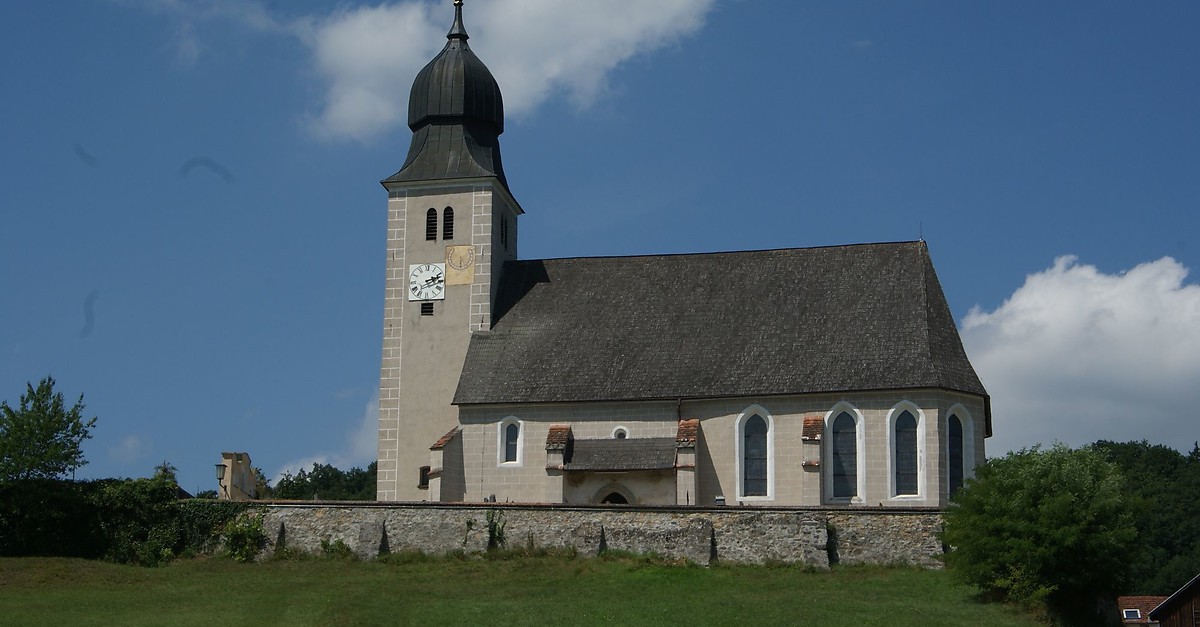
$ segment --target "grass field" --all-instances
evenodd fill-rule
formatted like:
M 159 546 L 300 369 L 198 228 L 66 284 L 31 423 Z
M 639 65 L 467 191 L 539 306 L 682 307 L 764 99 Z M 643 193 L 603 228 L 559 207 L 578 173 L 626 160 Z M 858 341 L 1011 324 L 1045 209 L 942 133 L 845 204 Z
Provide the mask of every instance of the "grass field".
M 1035 621 L 1004 606 L 978 603 L 973 590 L 955 582 L 947 572 L 875 567 L 842 567 L 820 574 L 793 567 L 716 566 L 709 568 L 658 563 L 642 558 L 592 559 L 544 556 L 498 559 L 392 556 L 376 563 L 333 560 L 276 561 L 244 565 L 223 559 L 180 560 L 159 568 L 144 568 L 73 559 L 39 558 L 0 558 L 0 623 L 7 625 L 186 625 L 557 624 L 701 624 L 922 625 L 1035 625 Z

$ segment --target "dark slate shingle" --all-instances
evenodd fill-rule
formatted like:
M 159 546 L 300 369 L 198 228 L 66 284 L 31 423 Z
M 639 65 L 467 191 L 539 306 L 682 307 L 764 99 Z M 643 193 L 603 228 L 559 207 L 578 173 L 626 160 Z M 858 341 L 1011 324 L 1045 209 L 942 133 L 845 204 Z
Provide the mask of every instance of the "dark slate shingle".
M 494 327 L 472 335 L 454 403 L 467 404 L 709 398 L 932 387 L 987 396 L 967 358 L 923 241 L 814 248 L 701 254 L 513 261 L 504 264 Z
M 676 438 L 631 438 L 575 439 L 572 444 L 570 458 L 564 465 L 566 471 L 621 471 L 670 469 L 675 467 L 676 457 Z

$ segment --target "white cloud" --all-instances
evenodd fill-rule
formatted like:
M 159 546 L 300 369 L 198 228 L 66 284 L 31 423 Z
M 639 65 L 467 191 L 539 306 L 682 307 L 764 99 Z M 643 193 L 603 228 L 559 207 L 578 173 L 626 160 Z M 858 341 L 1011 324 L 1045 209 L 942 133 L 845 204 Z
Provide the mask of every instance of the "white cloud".
M 995 437 L 988 441 L 989 455 L 1000 455 L 1005 451 L 1057 440 L 1072 446 L 1102 439 L 1121 441 L 1145 439 L 1188 451 L 1198 436 L 1194 415 L 1200 399 L 1200 286 L 1184 283 L 1189 270 L 1169 256 L 1117 274 L 1104 274 L 1093 266 L 1079 264 L 1074 256 L 1063 256 L 1045 271 L 1028 276 L 1024 285 L 996 310 L 987 312 L 974 307 L 962 322 L 962 337 L 969 356 L 992 397 Z
M 586 107 L 605 91 L 608 74 L 624 60 L 669 45 L 699 29 L 716 0 L 607 0 L 498 0 L 468 5 L 464 19 L 474 49 L 502 85 L 507 115 L 526 115 L 555 93 L 565 93 L 577 106 Z M 452 16 L 446 4 L 411 1 L 345 10 L 315 21 L 307 39 L 313 50 L 317 72 L 328 84 L 325 104 L 313 121 L 316 132 L 326 137 L 363 139 L 405 123 L 411 78 L 443 47 Z
M 139 435 L 127 435 L 116 444 L 107 448 L 107 453 L 110 460 L 117 463 L 124 464 L 128 464 L 138 460 L 145 456 L 147 447 L 145 442 Z
M 297 474 L 300 469 L 309 470 L 314 463 L 328 464 L 343 470 L 348 470 L 353 467 L 364 468 L 376 459 L 377 448 L 379 405 L 378 390 L 367 403 L 354 429 L 347 435 L 346 440 L 338 450 L 324 451 L 292 459 L 282 465 L 271 476 L 271 482 L 274 486 L 285 473 Z
M 326 14 L 284 17 L 267 9 L 265 3 L 248 0 L 210 0 L 204 3 L 181 0 L 111 0 L 140 10 L 167 15 L 178 22 L 174 44 L 179 60 L 189 64 L 197 61 L 207 49 L 197 28 L 200 24 L 231 23 L 251 31 L 296 36 L 311 49 L 314 74 L 324 83 L 325 95 L 308 122 L 318 136 L 334 139 L 367 139 L 406 123 L 408 96 L 413 76 L 444 46 L 453 15 L 448 1 L 409 0 L 366 6 L 343 6 Z M 625 60 L 671 45 L 700 29 L 717 0 L 494 0 L 469 3 L 464 13 L 472 47 L 502 84 L 506 113 L 518 117 L 529 113 L 553 95 L 564 94 L 578 107 L 587 107 L 606 90 L 608 75 Z

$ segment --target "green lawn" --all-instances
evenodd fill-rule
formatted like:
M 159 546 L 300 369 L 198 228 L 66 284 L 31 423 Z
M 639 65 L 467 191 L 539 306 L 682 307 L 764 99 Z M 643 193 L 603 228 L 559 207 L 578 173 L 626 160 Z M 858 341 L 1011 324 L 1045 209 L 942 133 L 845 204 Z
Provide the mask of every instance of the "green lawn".
M 34 558 L 0 558 L 0 623 L 7 625 L 319 625 L 492 623 L 497 624 L 726 624 L 733 623 L 839 625 L 1033 625 L 1038 623 L 1003 606 L 980 604 L 971 589 L 956 583 L 947 572 L 875 567 L 841 567 L 823 574 L 790 567 L 715 566 L 710 568 L 653 563 L 643 559 L 594 559 L 555 557 L 524 557 L 504 560 L 469 558 L 419 559 L 367 562 L 316 560 L 239 564 L 223 559 L 182 560 L 160 568 L 143 568 L 72 559 Z

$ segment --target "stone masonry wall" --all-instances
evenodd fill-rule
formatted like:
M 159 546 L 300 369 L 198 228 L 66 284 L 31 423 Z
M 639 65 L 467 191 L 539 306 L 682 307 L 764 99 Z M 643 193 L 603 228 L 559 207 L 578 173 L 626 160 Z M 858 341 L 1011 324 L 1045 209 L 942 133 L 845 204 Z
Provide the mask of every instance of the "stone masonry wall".
M 912 564 L 935 568 L 941 567 L 942 546 L 936 535 L 942 526 L 939 510 L 886 509 L 854 510 L 760 508 L 637 508 L 499 504 L 491 505 L 364 503 L 261 503 L 268 544 L 262 555 L 272 555 L 280 543 L 290 549 L 316 553 L 321 550 L 321 542 L 342 541 L 364 560 L 389 551 L 413 550 L 434 554 L 457 551 L 480 552 L 488 549 L 490 516 L 494 525 L 502 523 L 507 547 L 573 548 L 580 554 L 592 557 L 606 550 L 652 553 L 705 565 L 715 562 L 742 563 L 780 562 L 805 564 L 820 569 L 828 568 L 831 561 L 849 564 Z

